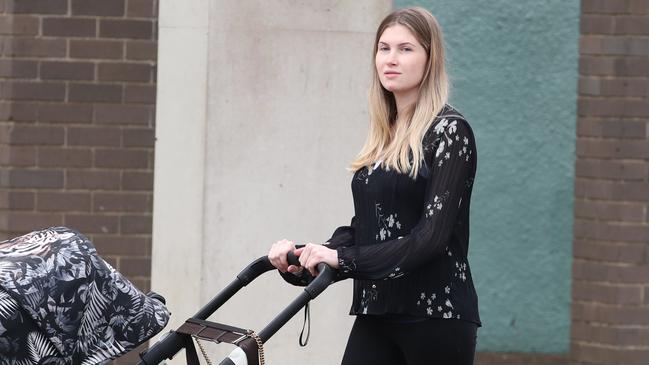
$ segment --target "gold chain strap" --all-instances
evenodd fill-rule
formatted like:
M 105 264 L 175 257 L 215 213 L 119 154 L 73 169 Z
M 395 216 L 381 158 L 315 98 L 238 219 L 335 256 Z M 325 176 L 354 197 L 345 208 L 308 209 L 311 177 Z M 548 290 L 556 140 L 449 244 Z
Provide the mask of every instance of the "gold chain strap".
M 259 337 L 254 331 L 250 330 L 249 330 L 247 334 L 252 338 L 254 339 L 257 344 L 258 348 L 258 355 L 259 365 L 265 365 L 264 351 L 263 347 L 263 343 Z
M 208 365 L 213 365 L 211 361 L 208 357 L 207 353 L 202 345 L 200 340 L 196 337 L 196 342 L 200 350 Z
M 255 332 L 249 329 L 247 335 L 254 339 L 258 347 L 258 359 L 259 365 L 265 365 L 265 359 L 264 355 L 263 342 Z M 214 365 L 209 358 L 206 351 L 202 345 L 200 340 L 196 336 L 196 342 L 202 354 L 208 365 Z

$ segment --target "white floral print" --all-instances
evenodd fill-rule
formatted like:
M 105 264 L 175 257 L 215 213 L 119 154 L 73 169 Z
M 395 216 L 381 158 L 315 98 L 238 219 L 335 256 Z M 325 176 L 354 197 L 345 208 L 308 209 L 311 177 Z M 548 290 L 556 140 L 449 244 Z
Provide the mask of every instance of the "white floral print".
M 454 277 L 458 278 L 464 282 L 466 282 L 467 278 L 466 276 L 467 264 L 463 262 L 463 264 L 457 261 L 455 262 L 456 272 L 454 273 Z
M 445 147 L 445 142 L 443 141 L 441 141 L 438 146 L 438 149 L 436 150 L 436 154 L 435 156 L 436 158 L 440 156 L 444 151 Z
M 451 308 L 452 310 L 453 306 L 449 299 L 447 299 L 445 303 L 446 306 Z
M 434 196 L 433 201 L 426 206 L 426 208 L 425 217 L 428 218 L 432 217 L 435 213 L 435 211 L 441 211 L 444 205 L 444 202 L 448 199 L 450 195 L 450 191 L 446 191 L 441 197 L 436 195 Z
M 344 273 L 347 273 L 356 269 L 356 263 L 354 259 L 348 262 L 343 258 L 339 257 L 338 261 L 340 270 Z
M 418 306 L 422 306 L 420 305 L 425 304 L 426 315 L 430 316 L 434 315 L 435 311 L 434 308 L 434 303 L 437 296 L 435 293 L 431 293 L 429 297 L 426 293 L 422 292 L 419 296 L 417 301 L 416 304 Z M 438 312 L 442 312 L 442 307 L 438 305 Z
M 444 131 L 444 130 L 448 124 L 448 120 L 445 118 L 444 118 L 435 126 L 434 131 L 438 135 L 443 133 Z
M 356 177 L 357 180 L 360 180 L 365 182 L 365 184 L 368 184 L 369 183 L 369 179 L 370 171 L 368 167 L 367 167 L 360 169 Z
M 445 118 L 436 124 L 434 130 L 436 134 L 440 136 L 438 139 L 439 141 L 437 149 L 434 156 L 439 159 L 437 164 L 439 168 L 443 165 L 445 160 L 450 160 L 451 156 L 449 151 L 444 151 L 453 145 L 454 141 L 459 142 L 461 137 L 455 133 L 457 133 L 457 119 L 450 122 Z M 464 146 L 458 152 L 459 157 L 465 156 L 465 162 L 469 162 L 469 156 L 473 153 L 468 147 L 469 142 L 468 137 L 464 136 L 463 138 Z M 439 158 L 443 154 L 444 159 Z
M 374 284 L 370 287 L 372 288 L 364 289 L 362 290 L 361 301 L 362 314 L 367 314 L 368 309 L 370 304 L 370 302 L 375 301 L 378 299 L 379 292 L 378 291 L 375 284 Z
M 380 241 L 384 241 L 389 238 L 391 238 L 395 230 L 401 229 L 401 224 L 398 220 L 398 214 L 394 213 L 390 214 L 386 217 L 383 215 L 382 208 L 380 203 L 375 203 L 375 209 L 376 215 L 379 231 L 376 235 L 376 239 L 379 239 Z
M 400 277 L 404 275 L 405 274 L 401 271 L 400 267 L 395 267 L 392 273 L 389 274 L 387 278 L 385 278 L 385 280 L 390 279 L 395 279 Z

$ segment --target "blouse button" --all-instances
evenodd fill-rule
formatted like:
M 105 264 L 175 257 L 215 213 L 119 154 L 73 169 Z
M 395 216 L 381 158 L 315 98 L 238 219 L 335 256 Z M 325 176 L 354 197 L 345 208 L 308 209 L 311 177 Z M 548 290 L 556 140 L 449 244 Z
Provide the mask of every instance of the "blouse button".
M 372 288 L 375 289 L 376 289 L 376 285 L 374 284 L 372 284 Z

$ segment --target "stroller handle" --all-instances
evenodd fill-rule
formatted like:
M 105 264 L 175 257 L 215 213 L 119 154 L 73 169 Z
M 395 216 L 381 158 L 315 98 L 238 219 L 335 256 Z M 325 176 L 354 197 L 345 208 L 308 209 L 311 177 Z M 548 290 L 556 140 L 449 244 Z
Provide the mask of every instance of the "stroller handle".
M 319 263 L 316 268 L 319 274 L 316 278 L 313 278 L 309 285 L 304 289 L 311 297 L 312 300 L 316 297 L 330 285 L 334 280 L 336 272 L 328 265 L 324 263 Z M 292 252 L 288 252 L 287 256 L 287 260 L 290 265 L 301 267 L 298 257 Z
M 185 344 L 182 336 L 178 333 L 174 331 L 170 331 L 162 336 L 155 345 L 140 354 L 140 360 L 137 365 L 157 365 L 166 359 L 170 359 L 177 353 L 185 347 Z
M 301 265 L 297 256 L 291 251 L 289 251 L 287 255 L 287 260 L 290 265 L 292 265 L 300 267 Z
M 317 267 L 319 274 L 304 290 L 296 299 L 292 302 L 263 329 L 257 333 L 263 344 L 294 316 L 299 310 L 325 290 L 334 280 L 337 272 L 325 263 L 320 263 Z M 242 288 L 264 273 L 275 269 L 266 255 L 251 263 L 237 275 L 236 279 L 227 286 L 191 318 L 205 320 Z M 156 365 L 166 359 L 170 359 L 186 346 L 187 337 L 171 330 L 157 342 L 147 351 L 140 353 L 140 361 L 138 365 Z M 287 256 L 289 264 L 299 266 L 299 262 L 296 256 L 291 252 Z

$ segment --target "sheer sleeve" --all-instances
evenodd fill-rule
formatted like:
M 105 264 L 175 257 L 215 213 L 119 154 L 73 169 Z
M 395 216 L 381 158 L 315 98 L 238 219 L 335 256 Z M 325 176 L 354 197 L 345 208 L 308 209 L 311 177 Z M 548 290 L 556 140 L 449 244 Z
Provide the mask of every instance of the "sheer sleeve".
M 356 219 L 354 216 L 351 221 L 349 226 L 342 226 L 337 228 L 334 232 L 332 236 L 325 244 L 328 248 L 335 249 L 339 247 L 349 247 L 354 245 L 355 239 L 355 229 Z
M 425 159 L 430 171 L 425 194 L 424 210 L 419 221 L 409 234 L 399 238 L 375 244 L 337 247 L 340 275 L 351 278 L 375 280 L 399 277 L 414 270 L 445 252 L 459 212 L 462 206 L 462 196 L 470 189 L 474 179 L 476 163 L 475 144 L 472 132 L 467 122 L 460 118 L 444 118 L 436 123 L 427 134 L 430 138 L 424 138 L 424 147 Z M 433 140 L 429 144 L 426 140 Z

